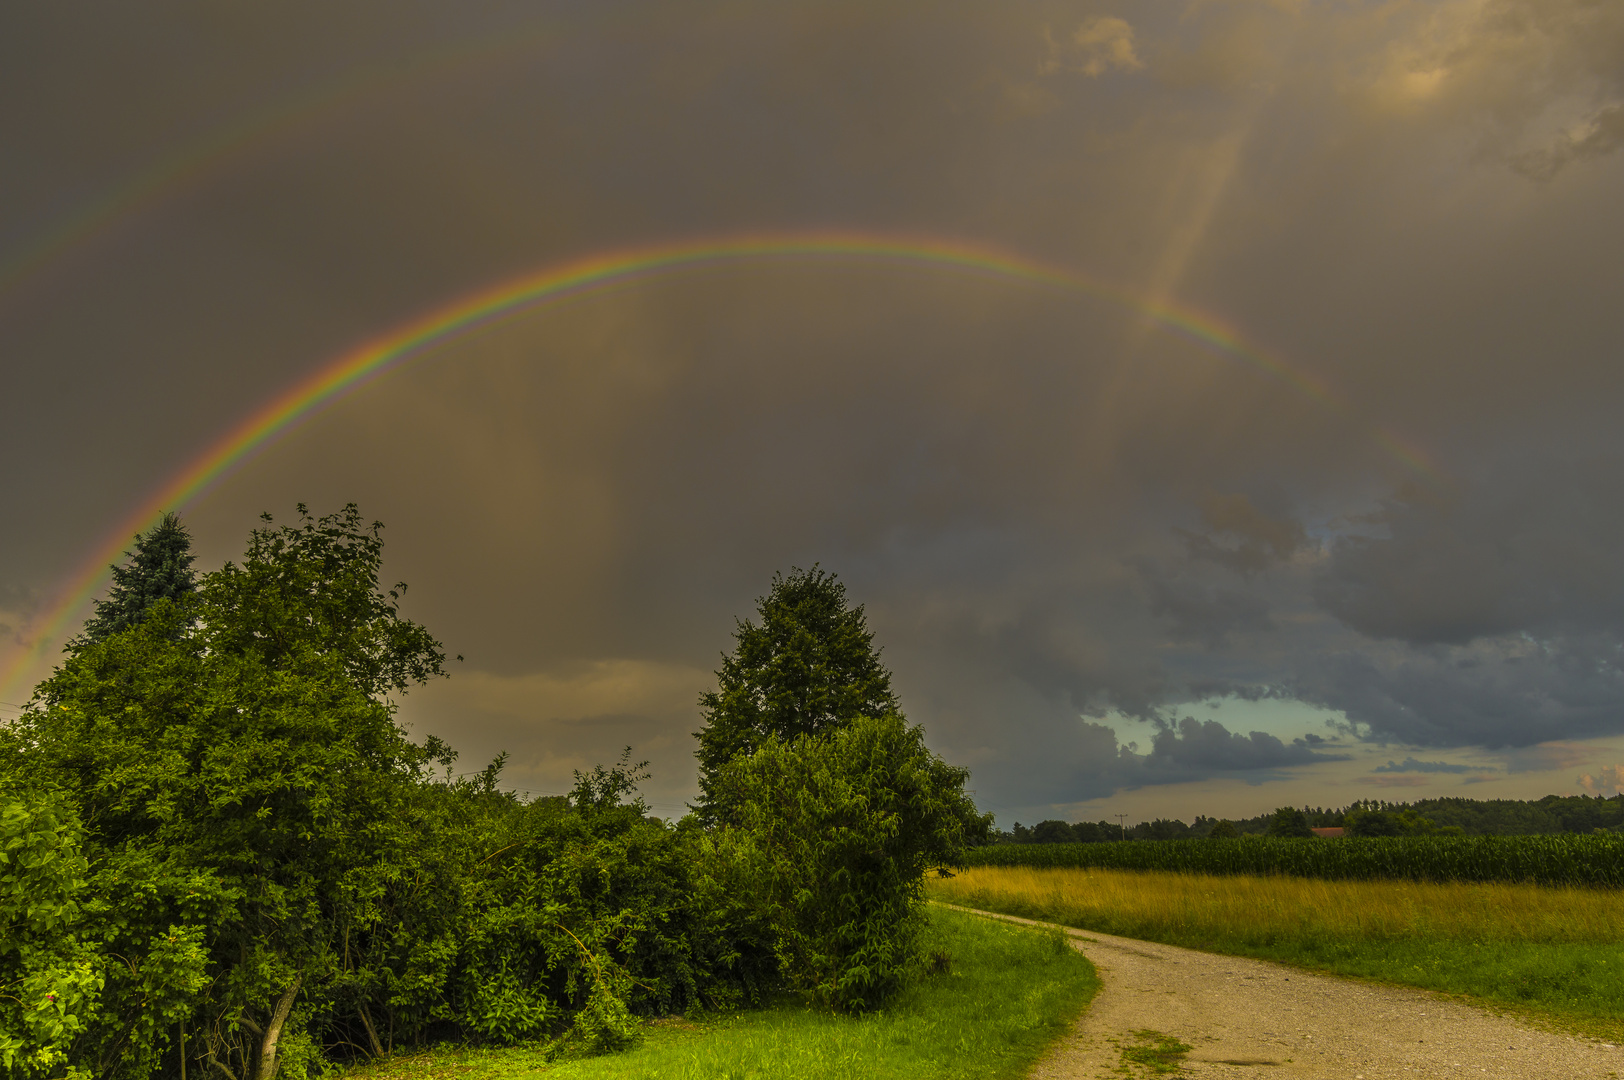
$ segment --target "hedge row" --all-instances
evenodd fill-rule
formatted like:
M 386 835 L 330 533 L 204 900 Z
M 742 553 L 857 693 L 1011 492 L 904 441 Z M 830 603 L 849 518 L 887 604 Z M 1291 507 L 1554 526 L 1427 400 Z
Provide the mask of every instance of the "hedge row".
M 1062 844 L 1004 844 L 972 849 L 965 858 L 966 866 L 1014 866 L 1151 870 L 1212 874 L 1282 875 L 1351 880 L 1400 879 L 1431 881 L 1512 882 L 1616 888 L 1624 885 L 1624 835 L 1566 835 L 1518 836 L 1421 836 L 1384 838 L 1298 839 L 1256 837 Z

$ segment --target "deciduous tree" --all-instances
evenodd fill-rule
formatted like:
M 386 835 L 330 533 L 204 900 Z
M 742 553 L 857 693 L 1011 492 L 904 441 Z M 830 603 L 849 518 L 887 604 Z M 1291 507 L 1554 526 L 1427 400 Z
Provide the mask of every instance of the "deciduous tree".
M 182 1022 L 191 1033 L 189 1053 L 219 1074 L 243 1080 L 270 1080 L 287 1059 L 297 1075 L 315 1051 L 303 1033 L 299 1001 L 334 970 L 337 928 L 362 917 L 390 875 L 397 853 L 416 839 L 405 813 L 414 785 L 431 762 L 451 760 L 441 743 L 414 744 L 396 724 L 390 695 L 443 672 L 444 652 L 426 629 L 398 615 L 399 586 L 385 593 L 377 583 L 382 547 L 378 525 L 365 526 L 354 506 L 316 520 L 301 505 L 299 525 L 255 529 L 245 559 L 206 576 L 195 593 L 155 600 L 128 629 L 79 641 L 62 668 L 37 690 L 36 706 L 0 734 L 0 767 L 39 788 L 61 788 L 85 822 L 102 945 L 123 960 L 106 968 L 105 1008 L 81 1039 L 80 1059 L 99 1076 L 146 1076 L 179 1040 Z

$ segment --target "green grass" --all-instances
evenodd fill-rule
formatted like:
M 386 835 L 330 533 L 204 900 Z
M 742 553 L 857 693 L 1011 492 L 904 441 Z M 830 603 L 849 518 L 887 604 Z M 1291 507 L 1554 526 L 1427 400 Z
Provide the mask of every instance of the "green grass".
M 930 912 L 932 949 L 944 949 L 952 956 L 949 972 L 924 976 L 882 1013 L 856 1018 L 837 1016 L 792 1000 L 770 1008 L 693 1021 L 674 1019 L 649 1022 L 639 1045 L 620 1054 L 548 1063 L 536 1048 L 474 1049 L 443 1047 L 348 1071 L 354 1080 L 499 1080 L 541 1075 L 551 1080 L 737 1080 L 792 1076 L 800 1080 L 891 1078 L 902 1080 L 992 1080 L 1022 1076 L 1054 1040 L 1068 1029 L 1100 985 L 1092 966 L 1055 931 L 1033 930 L 933 907 Z
M 929 886 L 933 899 L 1111 934 L 1281 962 L 1306 968 L 1449 993 L 1617 1042 L 1624 1039 L 1624 952 L 1618 927 L 1624 926 L 1624 895 L 1616 890 L 1541 887 L 1533 885 L 1319 880 L 1287 877 L 1219 876 L 1141 871 L 982 866 Z
M 1130 1065 L 1136 1065 L 1149 1073 L 1157 1075 L 1180 1073 L 1186 1055 L 1192 1050 L 1193 1046 L 1153 1029 L 1144 1029 L 1132 1033 L 1137 1043 L 1131 1046 L 1119 1046 L 1122 1065 L 1119 1071 L 1131 1075 Z

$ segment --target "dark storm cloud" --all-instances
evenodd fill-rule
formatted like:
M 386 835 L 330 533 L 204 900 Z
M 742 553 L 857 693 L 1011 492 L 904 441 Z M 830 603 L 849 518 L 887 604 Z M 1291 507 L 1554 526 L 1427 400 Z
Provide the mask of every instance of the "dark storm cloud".
M 1029 785 L 1023 793 L 1030 804 L 1087 800 L 1109 796 L 1115 791 L 1233 777 L 1255 785 L 1282 778 L 1290 769 L 1317 764 L 1349 760 L 1347 754 L 1320 750 L 1303 738 L 1288 743 L 1266 732 L 1234 733 L 1217 721 L 1187 717 L 1157 724 L 1147 753 L 1141 753 L 1136 742 L 1121 745 L 1113 728 L 1082 722 L 1078 736 L 1092 748 L 1082 763 L 1047 789 Z
M 1218 648 L 1236 631 L 1268 631 L 1274 626 L 1268 615 L 1268 604 L 1263 598 L 1241 590 L 1159 579 L 1150 579 L 1151 613 L 1167 619 L 1169 636 L 1175 641 L 1200 643 L 1209 648 Z
M 1337 540 L 1315 592 L 1325 608 L 1362 635 L 1380 639 L 1306 662 L 1297 686 L 1306 697 L 1342 710 L 1373 737 L 1430 746 L 1526 746 L 1549 740 L 1593 737 L 1618 732 L 1624 711 L 1624 671 L 1620 667 L 1620 642 L 1624 640 L 1624 571 L 1616 555 L 1617 537 L 1624 524 L 1624 469 L 1616 457 L 1554 458 L 1536 453 L 1515 463 L 1502 463 L 1476 481 L 1440 496 L 1390 504 L 1380 519 L 1388 535 Z
M 1624 627 L 1624 562 L 1618 558 L 1617 539 L 1624 527 L 1624 459 L 1609 456 L 1574 460 L 1534 452 L 1530 461 L 1504 463 L 1467 486 L 1390 504 L 1380 518 L 1387 536 L 1339 538 L 1316 592 L 1322 605 L 1352 628 L 1369 635 L 1420 644 L 1462 644 L 1480 637 L 1525 632 L 1537 634 L 1604 632 Z
M 1254 574 L 1290 557 L 1308 544 L 1307 534 L 1300 522 L 1269 517 L 1256 508 L 1245 494 L 1209 494 L 1202 499 L 1200 509 L 1207 533 L 1178 530 L 1193 557 L 1208 560 L 1246 575 Z
M 1319 751 L 1305 739 L 1298 739 L 1289 744 L 1266 732 L 1253 731 L 1246 735 L 1230 731 L 1215 720 L 1200 721 L 1185 716 L 1176 722 L 1164 725 L 1152 739 L 1152 750 L 1143 761 L 1148 775 L 1177 775 L 1187 778 L 1205 778 L 1214 774 L 1278 769 L 1320 762 L 1346 760 L 1348 755 Z
M 1290 681 L 1299 698 L 1343 711 L 1362 736 L 1372 740 L 1435 747 L 1525 747 L 1552 740 L 1593 738 L 1619 733 L 1624 702 L 1624 674 L 1617 665 L 1620 653 L 1617 638 L 1537 639 L 1518 637 L 1480 639 L 1468 646 L 1372 647 L 1325 657 L 1302 657 L 1303 675 Z
M 821 560 L 866 604 L 908 709 L 994 806 L 1052 803 L 1215 778 L 1282 779 L 1340 761 L 1343 749 L 1255 730 L 1244 709 L 1292 699 L 1343 711 L 1359 738 L 1427 746 L 1519 747 L 1624 732 L 1617 645 L 1624 632 L 1624 458 L 1617 270 L 1624 7 L 1567 0 L 1366 4 L 419 4 L 408 11 L 366 1 L 348 6 L 159 4 L 87 20 L 65 5 L 0 14 L 0 242 L 9 256 L 100 193 L 327 86 L 361 85 L 243 141 L 0 299 L 5 458 L 0 615 L 19 626 L 120 514 L 255 409 L 347 348 L 469 291 L 591 251 L 739 231 L 823 227 L 963 238 L 1085 270 L 1112 291 L 1170 305 L 1208 347 L 1101 296 L 916 265 L 771 259 L 646 280 L 528 314 L 445 345 L 311 420 L 186 509 L 207 565 L 235 556 L 258 511 L 357 502 L 389 523 L 388 574 L 412 581 L 410 610 L 471 661 L 459 676 L 407 700 L 413 724 L 463 741 L 470 762 L 510 748 L 516 784 L 548 791 L 630 740 L 650 748 L 662 801 L 679 804 L 692 780 L 694 700 L 773 571 Z M 1145 750 L 1122 747 L 1104 719 L 1153 724 Z M 1177 719 L 1222 696 L 1224 722 Z

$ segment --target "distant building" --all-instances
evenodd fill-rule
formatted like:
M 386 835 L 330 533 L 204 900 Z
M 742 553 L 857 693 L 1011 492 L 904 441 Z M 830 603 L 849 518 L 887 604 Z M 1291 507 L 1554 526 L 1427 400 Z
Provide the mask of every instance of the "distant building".
M 1342 838 L 1345 834 L 1345 829 L 1341 827 L 1326 827 L 1324 828 L 1312 828 L 1311 831 L 1315 836 L 1325 838 Z

